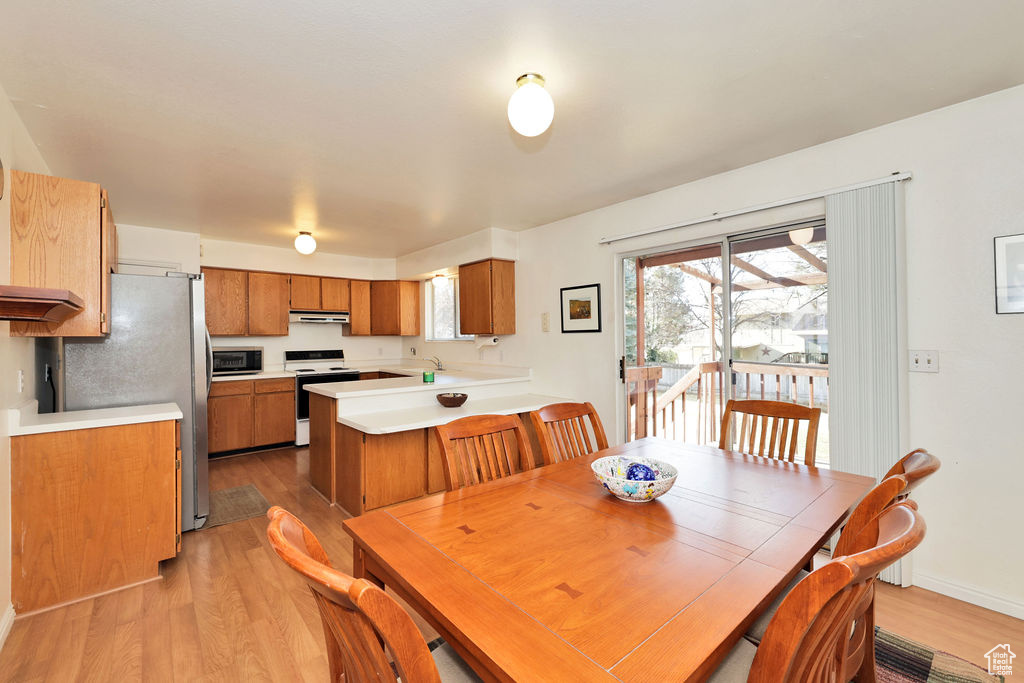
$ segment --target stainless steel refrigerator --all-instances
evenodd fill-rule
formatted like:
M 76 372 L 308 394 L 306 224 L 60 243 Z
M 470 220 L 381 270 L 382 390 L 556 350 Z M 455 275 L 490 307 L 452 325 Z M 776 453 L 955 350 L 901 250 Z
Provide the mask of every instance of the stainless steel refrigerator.
M 207 399 L 210 382 L 209 337 L 205 324 L 204 283 L 200 275 L 170 273 L 166 276 L 131 275 L 113 274 L 111 285 L 111 318 L 109 335 L 98 339 L 68 338 L 64 341 L 63 391 L 65 411 L 174 402 L 184 414 L 181 429 L 182 469 L 182 530 L 198 529 L 205 523 L 209 510 L 208 471 Z

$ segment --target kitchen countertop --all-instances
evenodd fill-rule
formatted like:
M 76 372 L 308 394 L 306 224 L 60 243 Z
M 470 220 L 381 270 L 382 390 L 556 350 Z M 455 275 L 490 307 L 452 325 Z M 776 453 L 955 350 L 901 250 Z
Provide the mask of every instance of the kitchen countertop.
M 400 410 L 351 414 L 337 418 L 340 423 L 368 434 L 384 434 L 431 427 L 464 417 L 485 414 L 516 414 L 536 410 L 549 404 L 569 401 L 570 399 L 555 396 L 535 394 L 519 394 L 509 396 L 469 400 L 458 408 L 447 408 L 437 404 Z
M 290 371 L 279 370 L 275 371 L 267 371 L 259 373 L 232 375 L 221 375 L 212 377 L 212 382 L 235 381 L 241 381 L 267 379 L 286 378 L 294 377 L 296 373 Z
M 175 403 L 168 403 L 100 409 L 73 411 L 45 414 L 38 414 L 38 401 L 29 401 L 16 408 L 8 410 L 9 436 L 28 435 L 151 422 L 182 419 L 182 412 Z
M 452 391 L 465 387 L 528 381 L 530 377 L 529 371 L 501 373 L 472 370 L 446 370 L 435 374 L 435 381 L 431 383 L 423 383 L 421 374 L 423 369 L 413 370 L 407 367 L 383 367 L 379 370 L 391 372 L 416 372 L 414 376 L 398 378 L 317 384 L 304 387 L 307 391 L 336 399 L 387 394 L 397 394 L 423 391 L 442 392 Z

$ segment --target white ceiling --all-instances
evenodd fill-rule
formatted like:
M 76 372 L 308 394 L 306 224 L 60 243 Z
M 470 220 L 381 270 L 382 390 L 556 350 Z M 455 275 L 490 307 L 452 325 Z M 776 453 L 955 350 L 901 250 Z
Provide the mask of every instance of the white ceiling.
M 5 0 L 0 15 L 0 80 L 55 174 L 101 182 L 109 189 L 118 222 L 200 232 L 206 236 L 285 246 L 300 225 L 312 224 L 322 250 L 368 256 L 394 256 L 484 228 L 523 229 L 788 152 L 1024 82 L 1024 3 L 1013 0 L 858 0 L 732 0 L 502 2 L 341 0 L 251 1 L 246 2 L 101 0 Z M 516 77 L 527 70 L 543 73 L 556 105 L 553 127 L 536 140 L 518 137 L 508 125 L 504 111 Z

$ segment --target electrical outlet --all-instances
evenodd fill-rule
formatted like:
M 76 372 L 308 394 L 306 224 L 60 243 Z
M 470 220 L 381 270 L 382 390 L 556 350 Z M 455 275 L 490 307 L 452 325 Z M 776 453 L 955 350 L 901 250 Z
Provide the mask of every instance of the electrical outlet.
M 410 348 L 411 354 L 414 358 L 417 354 L 417 352 L 416 347 L 412 347 Z
M 911 350 L 909 353 L 909 371 L 914 372 L 939 373 L 939 355 L 938 351 L 932 350 Z
M 383 347 L 378 347 L 378 356 L 383 356 Z
M 547 311 L 541 314 L 541 332 L 550 332 L 550 315 Z
M 19 394 L 24 392 L 24 374 L 23 370 L 19 369 L 17 379 L 17 389 Z
M 51 374 L 51 368 L 49 364 L 44 364 L 44 377 L 43 381 L 47 384 L 50 380 Z

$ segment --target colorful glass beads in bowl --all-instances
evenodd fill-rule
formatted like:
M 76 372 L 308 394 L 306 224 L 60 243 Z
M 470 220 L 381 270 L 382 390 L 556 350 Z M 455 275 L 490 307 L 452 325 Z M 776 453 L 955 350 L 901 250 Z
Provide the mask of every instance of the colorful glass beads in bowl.
M 591 466 L 596 478 L 608 491 L 619 499 L 631 502 L 647 502 L 660 496 L 670 489 L 674 483 L 678 473 L 675 467 L 667 463 L 649 458 L 619 455 L 600 458 L 594 461 Z

